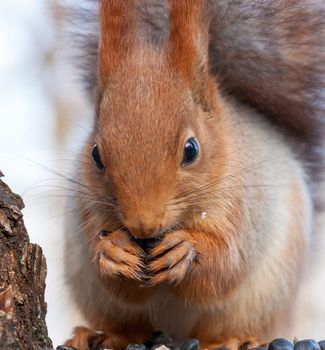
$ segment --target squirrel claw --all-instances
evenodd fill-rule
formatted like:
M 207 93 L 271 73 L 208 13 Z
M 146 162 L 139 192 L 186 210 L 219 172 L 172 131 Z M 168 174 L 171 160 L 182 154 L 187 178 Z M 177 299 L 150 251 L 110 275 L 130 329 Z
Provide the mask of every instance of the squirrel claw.
M 119 278 L 126 280 L 135 280 L 142 281 L 144 265 L 142 261 L 142 255 L 144 253 L 140 247 L 131 241 L 127 233 L 121 230 L 112 232 L 107 236 L 102 237 L 102 239 L 97 242 L 95 249 L 95 260 L 98 265 L 100 273 L 104 276 Z
M 196 253 L 192 244 L 186 239 L 185 234 L 181 231 L 168 234 L 159 245 L 153 249 L 150 255 L 150 260 L 148 265 L 146 271 L 150 277 L 146 284 L 149 286 L 160 284 L 164 282 L 175 283 L 180 283 L 183 279 L 188 271 L 192 263 L 195 259 Z
M 125 336 L 118 333 L 111 332 L 107 333 L 98 330 L 94 331 L 86 327 L 75 327 L 72 338 L 65 342 L 64 346 L 74 348 L 78 350 L 104 349 L 124 349 L 129 342 L 130 344 L 130 339 L 127 339 Z
M 202 344 L 201 349 L 212 350 L 222 350 L 220 349 L 226 350 L 224 349 L 233 350 L 247 350 L 259 347 L 263 348 L 267 348 L 264 342 L 262 346 L 260 342 L 258 342 L 255 337 L 250 337 L 245 341 L 243 342 L 236 338 L 230 338 L 222 342 L 212 343 L 206 344 Z
M 76 327 L 74 330 L 72 338 L 68 340 L 64 343 L 65 346 L 73 348 L 80 350 L 89 350 L 93 348 L 95 346 L 100 346 L 104 343 L 102 342 L 108 343 L 108 337 L 105 333 L 101 332 L 97 332 L 93 331 L 86 327 Z

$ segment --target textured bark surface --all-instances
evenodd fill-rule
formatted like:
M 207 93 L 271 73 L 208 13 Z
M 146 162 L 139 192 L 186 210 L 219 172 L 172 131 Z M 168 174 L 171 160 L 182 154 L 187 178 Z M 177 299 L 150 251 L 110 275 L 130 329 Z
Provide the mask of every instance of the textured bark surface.
M 18 349 L 30 350 L 39 349 L 43 349 L 53 346 L 49 338 L 45 321 L 46 305 L 44 298 L 46 270 L 46 262 L 41 248 L 35 244 L 31 244 L 23 222 L 21 210 L 24 206 L 22 199 L 17 195 L 11 192 L 10 188 L 0 179 L 0 349 L 7 349 L 5 350 Z M 3 176 L 0 171 L 0 177 Z

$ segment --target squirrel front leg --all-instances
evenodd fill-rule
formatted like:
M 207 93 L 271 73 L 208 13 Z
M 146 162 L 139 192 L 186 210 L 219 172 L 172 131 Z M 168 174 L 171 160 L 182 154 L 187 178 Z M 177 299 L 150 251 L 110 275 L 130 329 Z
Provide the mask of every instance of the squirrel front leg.
M 100 274 L 103 276 L 110 278 L 114 278 L 119 277 L 130 280 L 135 280 L 142 281 L 142 271 L 144 266 L 142 262 L 142 258 L 144 253 L 140 247 L 131 240 L 127 232 L 120 230 L 110 232 L 102 231 L 99 235 L 95 244 L 93 256 L 97 261 Z
M 286 215 L 281 216 L 281 210 L 277 210 L 271 214 L 276 221 L 271 225 L 262 225 L 253 218 L 244 221 L 245 216 L 228 216 L 228 226 L 225 222 L 227 216 L 217 218 L 214 230 L 184 229 L 168 233 L 159 245 L 152 250 L 149 269 L 152 274 L 150 284 L 170 283 L 170 291 L 178 296 L 187 305 L 192 305 L 201 312 L 191 335 L 200 340 L 201 344 L 210 349 L 217 348 L 216 344 L 232 347 L 228 344 L 249 343 L 266 343 L 280 333 L 285 334 L 289 330 L 297 288 L 300 280 L 302 264 L 306 247 L 305 239 L 308 216 L 304 211 L 308 209 L 308 201 L 297 184 L 292 184 L 287 190 L 289 207 Z M 272 211 L 269 207 L 269 216 Z
M 148 284 L 153 286 L 163 283 L 167 283 L 171 284 L 176 292 L 182 295 L 186 300 L 201 304 L 207 303 L 210 298 L 214 303 L 218 300 L 222 300 L 224 296 L 236 287 L 240 282 L 246 268 L 244 254 L 235 248 L 234 240 L 236 240 L 236 235 L 229 235 L 224 236 L 210 232 L 200 230 L 188 229 L 181 229 L 167 234 L 161 242 L 150 253 L 150 260 L 148 264 L 147 271 L 150 276 Z
M 231 292 L 237 288 L 247 272 L 247 266 L 244 252 L 240 252 L 240 248 L 236 249 L 236 234 L 222 236 L 220 233 L 216 233 L 198 230 L 183 229 L 166 234 L 162 242 L 153 249 L 150 254 L 151 259 L 147 269 L 151 275 L 149 285 L 169 284 L 171 293 L 175 293 L 187 305 L 198 307 L 199 313 L 198 325 L 192 331 L 191 336 L 199 339 L 202 349 L 213 349 L 217 347 L 226 347 L 233 350 L 238 349 L 241 344 L 257 344 L 265 341 L 251 341 L 256 334 L 240 334 L 240 332 L 220 333 L 220 320 L 218 320 L 218 312 L 211 316 L 211 311 L 218 308 Z M 206 314 L 204 310 L 209 310 Z

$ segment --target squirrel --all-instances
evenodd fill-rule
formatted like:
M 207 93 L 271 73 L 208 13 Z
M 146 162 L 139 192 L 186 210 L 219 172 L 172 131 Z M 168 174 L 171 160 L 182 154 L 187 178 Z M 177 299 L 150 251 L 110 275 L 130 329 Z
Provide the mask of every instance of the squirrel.
M 74 297 L 89 323 L 89 328 L 79 327 L 65 345 L 86 350 L 97 328 L 103 331 L 103 346 L 120 350 L 131 342 L 140 343 L 155 330 L 165 331 L 176 339 L 194 337 L 199 339 L 202 348 L 210 350 L 220 346 L 234 348 L 241 343 L 266 343 L 275 337 L 289 335 L 304 264 L 312 247 L 316 209 L 315 185 L 324 163 L 321 153 L 324 130 L 324 62 L 325 8 L 322 0 L 217 1 L 213 0 L 113 0 L 84 0 L 74 8 L 77 20 L 73 23 L 80 48 L 85 50 L 77 61 L 82 66 L 94 109 L 93 127 L 80 157 L 70 205 L 74 215 L 69 216 L 66 237 L 66 277 Z

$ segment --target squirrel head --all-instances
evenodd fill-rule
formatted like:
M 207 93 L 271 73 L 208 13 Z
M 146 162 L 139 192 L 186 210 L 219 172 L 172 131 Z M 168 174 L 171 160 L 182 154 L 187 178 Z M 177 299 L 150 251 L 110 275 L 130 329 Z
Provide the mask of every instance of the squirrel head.
M 188 224 L 193 216 L 199 216 L 211 200 L 206 191 L 197 196 L 196 191 L 212 179 L 216 181 L 223 173 L 227 146 L 223 122 L 224 112 L 215 80 L 209 73 L 208 58 L 209 22 L 206 15 L 207 7 L 205 1 L 190 0 L 186 1 L 170 1 L 170 31 L 168 41 L 159 48 L 143 41 L 137 34 L 136 11 L 133 0 L 100 1 L 100 37 L 98 71 L 98 102 L 94 128 L 84 154 L 83 180 L 99 204 L 103 200 L 110 202 L 110 211 L 121 225 L 127 228 L 134 237 L 141 238 L 155 237 L 172 228 Z M 97 214 L 105 217 L 104 205 Z

